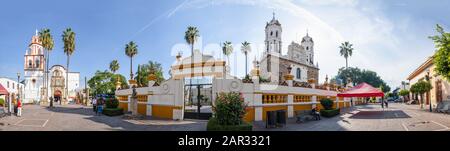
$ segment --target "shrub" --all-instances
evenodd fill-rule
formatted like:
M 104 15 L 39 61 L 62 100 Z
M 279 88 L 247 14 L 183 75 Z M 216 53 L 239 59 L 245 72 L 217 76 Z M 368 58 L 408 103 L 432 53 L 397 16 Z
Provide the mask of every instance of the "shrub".
M 118 116 L 123 114 L 123 109 L 121 108 L 104 108 L 103 110 L 103 114 L 109 116 Z
M 252 131 L 252 127 L 254 127 L 250 124 L 246 123 L 245 122 L 239 125 L 221 125 L 217 123 L 219 123 L 216 118 L 215 119 L 214 117 L 210 119 L 207 124 L 207 131 Z
M 0 98 L 0 105 L 3 105 L 5 102 L 6 101 L 2 98 Z
M 333 101 L 331 99 L 325 98 L 320 100 L 321 105 L 326 109 L 324 110 L 332 110 L 333 105 Z
M 242 118 L 245 116 L 246 112 L 245 107 L 246 109 L 246 104 L 245 104 L 243 99 L 240 94 L 235 92 L 230 92 L 232 93 L 220 93 L 216 100 L 216 104 L 213 108 L 215 117 L 217 120 L 217 124 L 222 125 L 239 125 L 243 123 L 243 122 Z
M 321 116 L 328 117 L 332 117 L 340 114 L 340 109 L 334 109 L 330 110 L 321 110 L 320 112 Z
M 119 101 L 115 98 L 109 98 L 111 99 L 107 99 L 106 104 L 106 108 L 112 108 L 113 109 L 118 108 L 119 104 Z

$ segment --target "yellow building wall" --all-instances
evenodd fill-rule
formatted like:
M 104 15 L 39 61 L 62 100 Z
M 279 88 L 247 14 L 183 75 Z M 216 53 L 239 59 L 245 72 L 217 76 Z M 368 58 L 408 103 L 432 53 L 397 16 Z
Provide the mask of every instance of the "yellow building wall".
M 344 102 L 339 102 L 339 107 L 342 108 L 344 107 Z
M 172 119 L 173 117 L 173 110 L 176 109 L 181 109 L 181 107 L 171 106 L 152 105 L 152 116 L 162 118 Z
M 293 106 L 294 110 L 294 111 L 305 110 L 312 110 L 312 105 L 295 105 Z
M 254 121 L 255 117 L 255 109 L 253 107 L 250 107 L 246 108 L 246 114 L 243 119 L 245 122 L 250 122 Z
M 143 115 L 145 116 L 147 112 L 147 104 L 138 104 L 138 114 Z
M 128 112 L 128 103 L 124 103 L 120 102 L 119 104 L 119 108 L 121 108 L 125 111 L 123 112 Z

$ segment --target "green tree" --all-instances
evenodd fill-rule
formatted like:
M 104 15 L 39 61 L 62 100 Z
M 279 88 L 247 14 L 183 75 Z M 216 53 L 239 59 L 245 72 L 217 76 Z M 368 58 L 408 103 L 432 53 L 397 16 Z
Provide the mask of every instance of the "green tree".
M 88 84 L 91 89 L 92 89 L 91 93 L 96 94 L 109 94 L 113 95 L 115 93 L 116 87 L 116 80 L 119 79 L 120 79 L 122 89 L 123 88 L 127 88 L 128 86 L 126 79 L 123 75 L 118 74 L 114 74 L 106 70 L 104 71 L 96 71 L 95 75 L 90 79 L 88 80 Z
M 138 47 L 135 42 L 132 41 L 127 44 L 126 43 L 125 49 L 125 53 L 130 59 L 130 79 L 133 79 L 133 57 L 138 54 L 138 50 L 137 46 Z
M 245 58 L 245 75 L 248 75 L 248 69 L 247 71 L 248 66 L 247 59 L 248 59 L 247 57 L 248 53 L 252 52 L 251 51 L 251 47 L 249 42 L 246 41 L 242 43 L 241 50 L 243 54 L 244 52 Z
M 47 51 L 45 51 L 46 55 L 46 60 L 45 65 L 46 63 L 44 82 L 45 80 L 45 86 L 44 86 L 46 90 L 45 98 L 43 99 L 47 100 L 48 98 L 48 82 L 49 76 L 48 78 L 49 68 L 49 55 L 52 50 L 53 50 L 54 46 L 54 42 L 53 37 L 51 34 L 50 29 L 44 28 L 39 33 L 39 38 L 42 43 L 43 48 Z M 51 108 L 53 105 L 53 100 L 51 100 L 50 105 Z
M 343 43 L 342 42 L 341 46 L 339 46 L 341 56 L 343 56 L 346 60 L 346 68 L 348 68 L 348 57 L 351 57 L 353 52 L 354 48 L 352 48 L 353 44 L 350 44 L 348 41 Z
M 231 42 L 227 41 L 223 43 L 223 48 L 222 46 L 223 53 L 226 57 L 227 55 L 228 66 L 230 63 L 229 57 L 233 52 L 233 47 Z
M 411 91 L 419 95 L 420 95 L 420 103 L 422 109 L 423 107 L 423 102 L 424 94 L 428 92 L 432 89 L 432 85 L 429 82 L 421 80 L 422 81 L 420 81 L 416 83 L 411 86 Z
M 66 86 L 69 86 L 68 85 L 68 77 L 69 69 L 70 57 L 73 53 L 75 50 L 75 32 L 73 32 L 71 28 L 67 28 L 63 33 L 62 38 L 64 45 L 64 52 L 67 56 L 67 63 L 66 80 Z M 66 87 L 66 100 L 68 100 L 68 98 L 67 98 L 69 94 L 68 92 L 68 88 Z
M 137 75 L 135 78 L 135 79 L 140 86 L 148 86 L 148 78 L 149 74 L 153 73 L 156 75 L 157 79 L 156 83 L 160 83 L 164 81 L 162 65 L 160 63 L 152 61 L 149 61 L 148 64 L 142 64 L 138 66 L 138 72 L 136 73 Z
M 406 98 L 410 93 L 408 90 L 404 89 L 402 90 L 400 90 L 399 95 L 403 97 L 403 100 L 407 100 L 407 98 Z
M 378 87 L 383 86 L 383 92 L 388 92 L 392 89 L 380 78 L 382 77 L 378 76 L 376 72 L 368 70 L 362 70 L 356 67 L 352 67 L 344 68 L 344 67 L 340 69 L 339 68 L 338 75 L 331 79 L 340 79 L 341 82 L 342 80 L 343 85 L 347 85 L 347 79 L 350 78 L 355 84 L 359 84 L 364 82 L 369 84 L 375 87 Z
M 112 60 L 109 66 L 110 71 L 114 73 L 114 75 L 116 71 L 119 70 L 120 66 L 117 60 L 113 60 L 113 62 Z
M 448 81 L 450 80 L 450 33 L 444 31 L 444 30 L 440 25 L 436 25 L 436 30 L 439 34 L 439 35 L 428 37 L 430 38 L 434 41 L 436 49 L 437 49 L 435 54 L 434 57 L 433 63 L 435 64 L 435 72 L 443 77 Z

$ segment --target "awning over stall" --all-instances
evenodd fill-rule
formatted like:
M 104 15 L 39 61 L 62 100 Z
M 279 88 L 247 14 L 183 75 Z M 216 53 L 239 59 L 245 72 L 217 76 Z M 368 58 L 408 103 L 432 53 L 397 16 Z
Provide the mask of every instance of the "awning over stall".
M 383 97 L 384 95 L 384 93 L 379 89 L 375 88 L 370 85 L 366 83 L 362 83 L 342 93 L 340 93 L 336 96 L 341 97 Z
M 0 95 L 8 95 L 9 93 L 0 83 Z

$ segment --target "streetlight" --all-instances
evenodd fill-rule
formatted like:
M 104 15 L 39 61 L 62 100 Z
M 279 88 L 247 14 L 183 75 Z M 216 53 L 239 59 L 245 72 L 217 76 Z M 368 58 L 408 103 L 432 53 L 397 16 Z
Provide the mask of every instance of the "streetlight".
M 18 99 L 20 99 L 20 90 L 19 85 L 20 87 L 19 83 L 20 77 L 20 72 L 18 72 L 17 75 L 18 79 L 17 80 L 17 89 Z
M 430 72 L 430 69 L 427 69 L 427 73 L 426 77 L 425 77 L 428 83 L 430 83 L 430 74 L 429 76 Z M 428 100 L 429 102 L 429 109 L 431 113 L 432 111 L 432 107 L 431 100 Z M 428 91 L 427 94 L 427 99 L 428 99 L 430 94 Z

